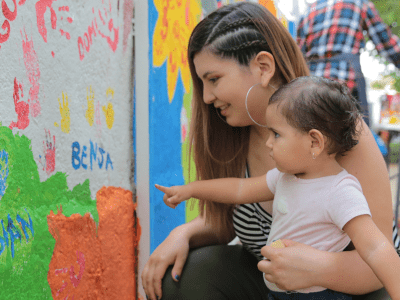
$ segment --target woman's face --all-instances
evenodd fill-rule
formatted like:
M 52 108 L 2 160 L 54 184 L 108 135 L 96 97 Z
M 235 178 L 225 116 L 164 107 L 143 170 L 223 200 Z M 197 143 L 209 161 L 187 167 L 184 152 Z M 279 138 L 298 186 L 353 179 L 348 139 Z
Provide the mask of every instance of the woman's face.
M 226 122 L 232 126 L 243 126 L 254 125 L 253 121 L 249 118 L 245 105 L 245 99 L 249 88 L 261 81 L 259 74 L 251 62 L 249 67 L 241 66 L 233 59 L 223 59 L 215 55 L 208 51 L 202 51 L 194 56 L 194 63 L 197 75 L 203 83 L 203 99 L 206 104 L 214 106 L 218 111 L 218 113 L 226 118 Z M 252 90 L 248 98 L 248 110 L 254 120 L 261 124 L 265 124 L 265 113 L 269 97 L 265 97 L 265 89 L 259 85 Z

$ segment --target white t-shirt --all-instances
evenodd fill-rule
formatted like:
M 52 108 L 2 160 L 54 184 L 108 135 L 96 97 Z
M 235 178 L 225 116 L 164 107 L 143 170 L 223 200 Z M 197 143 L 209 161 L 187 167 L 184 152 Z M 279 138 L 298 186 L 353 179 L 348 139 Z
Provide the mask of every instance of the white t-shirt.
M 287 239 L 306 244 L 323 251 L 338 252 L 343 251 L 351 241 L 347 234 L 342 230 L 345 224 L 352 219 L 361 215 L 371 215 L 367 202 L 363 194 L 359 181 L 345 170 L 336 175 L 312 179 L 302 179 L 290 174 L 283 173 L 276 169 L 268 171 L 266 178 L 268 186 L 274 195 L 273 210 L 273 221 L 267 245 L 278 239 Z M 326 288 L 316 286 L 310 288 L 298 290 L 296 292 L 306 293 L 322 291 Z M 282 291 L 274 284 L 269 282 L 264 279 L 269 289 L 275 291 Z

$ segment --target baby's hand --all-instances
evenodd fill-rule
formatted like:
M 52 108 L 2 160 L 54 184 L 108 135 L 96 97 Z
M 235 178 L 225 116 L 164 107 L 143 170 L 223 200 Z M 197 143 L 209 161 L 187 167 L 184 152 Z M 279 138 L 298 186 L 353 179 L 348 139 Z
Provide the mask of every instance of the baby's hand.
M 155 187 L 159 190 L 165 193 L 163 200 L 166 205 L 172 208 L 176 208 L 177 205 L 183 201 L 187 200 L 191 198 L 191 195 L 188 186 L 185 185 L 179 186 L 166 187 L 155 184 Z

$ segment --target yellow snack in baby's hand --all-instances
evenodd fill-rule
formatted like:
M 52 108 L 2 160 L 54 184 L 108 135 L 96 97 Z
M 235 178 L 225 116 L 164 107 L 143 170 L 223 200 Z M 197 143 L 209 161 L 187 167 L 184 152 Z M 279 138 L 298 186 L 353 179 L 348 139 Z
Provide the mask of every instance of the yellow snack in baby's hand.
M 283 242 L 279 239 L 277 240 L 276 240 L 269 245 L 270 246 L 276 248 L 285 248 L 285 246 Z M 268 261 L 270 260 L 264 257 L 264 260 L 268 260 Z
M 279 239 L 277 240 L 276 240 L 272 243 L 269 245 L 275 248 L 285 248 L 285 246 L 283 242 Z

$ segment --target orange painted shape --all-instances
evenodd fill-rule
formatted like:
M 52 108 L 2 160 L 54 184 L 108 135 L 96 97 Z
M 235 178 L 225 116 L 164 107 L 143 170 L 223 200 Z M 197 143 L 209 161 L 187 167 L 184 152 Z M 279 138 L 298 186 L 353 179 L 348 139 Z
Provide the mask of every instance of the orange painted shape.
M 99 300 L 114 299 L 134 299 L 136 292 L 136 277 L 135 272 L 137 264 L 137 247 L 141 233 L 140 223 L 134 219 L 134 212 L 137 206 L 133 202 L 132 192 L 117 187 L 104 187 L 97 192 L 97 207 L 99 218 L 99 224 L 96 233 L 96 224 L 88 212 L 83 216 L 74 213 L 70 218 L 63 215 L 61 206 L 55 215 L 52 210 L 47 217 L 49 231 L 56 242 L 49 268 L 47 279 L 52 292 L 53 299 L 95 299 Z
M 277 15 L 277 10 L 276 8 L 273 0 L 259 0 L 259 4 L 265 7 L 276 17 Z
M 104 288 L 101 282 L 102 267 L 100 243 L 96 236 L 96 224 L 88 212 L 83 216 L 78 214 L 74 214 L 70 217 L 63 216 L 61 208 L 55 215 L 52 210 L 47 217 L 49 231 L 56 242 L 49 268 L 47 278 L 52 293 L 53 299 L 90 299 L 105 299 L 104 294 Z
M 102 280 L 106 289 L 106 299 L 133 299 L 133 295 L 136 295 L 136 285 L 134 272 L 136 264 L 135 249 L 139 241 L 141 232 L 139 223 L 135 224 L 134 213 L 136 205 L 133 201 L 133 197 L 132 192 L 121 188 L 111 187 L 103 187 L 96 194 L 99 219 L 98 236 L 101 244 L 103 269 Z

